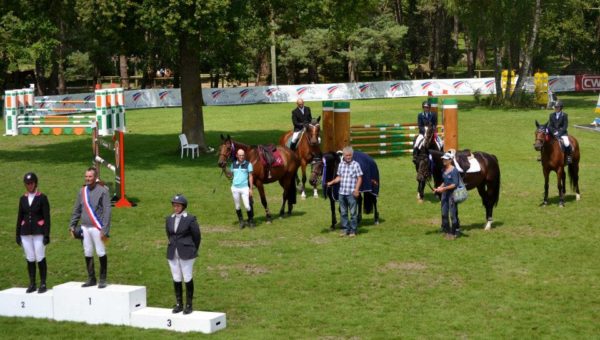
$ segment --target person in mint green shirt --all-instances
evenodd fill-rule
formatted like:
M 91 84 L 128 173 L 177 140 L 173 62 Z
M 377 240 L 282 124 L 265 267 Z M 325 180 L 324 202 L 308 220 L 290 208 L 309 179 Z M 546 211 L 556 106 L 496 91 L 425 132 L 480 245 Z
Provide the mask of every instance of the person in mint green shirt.
M 252 196 L 253 184 L 253 178 L 252 174 L 253 170 L 252 163 L 246 160 L 244 150 L 239 149 L 236 154 L 236 160 L 232 163 L 230 168 L 226 175 L 228 178 L 232 178 L 232 184 L 231 189 L 237 216 L 238 218 L 240 229 L 242 229 L 247 225 L 252 228 L 255 226 L 253 218 Z M 240 201 L 242 201 L 247 212 L 248 218 L 247 222 L 244 221 Z

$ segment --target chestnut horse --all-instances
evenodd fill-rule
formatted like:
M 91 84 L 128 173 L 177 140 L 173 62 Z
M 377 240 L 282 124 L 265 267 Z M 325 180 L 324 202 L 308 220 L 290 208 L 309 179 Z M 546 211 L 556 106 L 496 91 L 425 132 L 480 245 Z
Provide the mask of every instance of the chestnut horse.
M 566 177 L 564 167 L 566 165 L 565 156 L 561 148 L 559 141 L 548 133 L 546 124 L 539 124 L 536 120 L 536 127 L 534 147 L 536 151 L 541 151 L 541 160 L 545 182 L 544 185 L 544 197 L 542 205 L 548 205 L 549 172 L 554 171 L 557 175 L 557 182 L 559 197 L 559 206 L 563 208 L 564 204 L 565 187 Z M 571 188 L 576 191 L 576 200 L 580 200 L 580 194 L 578 182 L 579 180 L 579 170 L 580 152 L 577 139 L 569 135 L 569 139 L 572 149 L 572 162 L 567 166 Z
M 297 144 L 295 152 L 297 157 L 300 159 L 300 165 L 302 170 L 301 189 L 301 198 L 306 199 L 305 186 L 307 178 L 306 173 L 306 167 L 315 159 L 321 157 L 320 140 L 319 142 L 320 130 L 320 116 L 316 119 L 314 119 L 309 123 L 305 125 L 304 130 Z M 290 130 L 281 136 L 279 140 L 279 145 L 288 146 L 294 130 Z M 313 197 L 318 198 L 317 187 L 313 185 Z
M 499 163 L 495 155 L 477 151 L 471 153 L 479 163 L 481 170 L 478 172 L 467 173 L 461 175 L 468 191 L 477 187 L 479 195 L 486 210 L 486 221 L 485 230 L 490 230 L 493 222 L 493 209 L 497 204 L 499 200 L 501 177 Z M 441 185 L 443 181 L 442 175 L 443 169 L 443 163 L 441 158 L 444 153 L 440 151 L 432 150 L 428 150 L 431 157 L 427 157 L 420 160 L 419 168 L 424 167 L 431 169 L 431 176 L 433 176 L 435 188 Z
M 222 142 L 219 148 L 218 166 L 223 169 L 227 166 L 227 160 L 233 160 L 238 149 L 243 149 L 246 155 L 246 159 L 253 165 L 253 181 L 255 186 L 259 191 L 261 202 L 266 212 L 266 217 L 267 223 L 271 223 L 272 219 L 268 206 L 263 185 L 278 181 L 284 190 L 283 193 L 283 202 L 280 211 L 280 217 L 283 217 L 286 201 L 288 204 L 288 210 L 287 214 L 291 215 L 293 206 L 296 202 L 296 193 L 295 178 L 300 162 L 294 153 L 288 148 L 277 146 L 279 153 L 283 159 L 283 166 L 271 167 L 269 177 L 269 171 L 263 163 L 263 161 L 256 146 L 252 146 L 235 141 L 228 135 L 225 137 L 221 135 Z

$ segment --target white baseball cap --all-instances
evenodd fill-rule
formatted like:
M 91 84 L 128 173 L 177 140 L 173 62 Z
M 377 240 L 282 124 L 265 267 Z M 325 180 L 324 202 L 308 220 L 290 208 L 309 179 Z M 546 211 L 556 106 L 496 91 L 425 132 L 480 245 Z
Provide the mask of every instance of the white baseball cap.
M 446 152 L 441 158 L 447 160 L 449 160 L 453 158 L 453 156 L 450 152 Z

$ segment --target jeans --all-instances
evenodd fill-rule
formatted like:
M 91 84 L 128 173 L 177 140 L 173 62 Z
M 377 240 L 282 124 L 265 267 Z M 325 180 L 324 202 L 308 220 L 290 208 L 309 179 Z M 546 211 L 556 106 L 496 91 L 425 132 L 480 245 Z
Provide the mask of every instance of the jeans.
M 346 234 L 356 233 L 357 229 L 357 219 L 358 211 L 356 198 L 352 194 L 348 195 L 343 195 L 339 194 L 339 200 L 341 217 L 342 229 L 346 229 Z
M 448 191 L 442 192 L 441 203 L 442 225 L 443 231 L 447 233 L 456 234 L 456 230 L 460 228 L 460 224 L 458 216 L 457 204 L 454 201 L 452 197 L 452 192 Z M 449 223 L 449 214 L 452 224 L 451 229 Z

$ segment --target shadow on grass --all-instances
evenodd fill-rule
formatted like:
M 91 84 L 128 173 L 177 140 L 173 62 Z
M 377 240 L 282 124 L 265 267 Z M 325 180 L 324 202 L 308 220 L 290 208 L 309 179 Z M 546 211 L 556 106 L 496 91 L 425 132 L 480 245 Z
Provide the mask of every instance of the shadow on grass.
M 225 131 L 205 131 L 205 139 L 207 146 L 214 148 L 215 152 L 201 155 L 193 160 L 189 157 L 180 158 L 180 144 L 176 134 L 170 135 L 125 134 L 125 160 L 127 170 L 136 169 L 156 169 L 163 165 L 171 165 L 175 164 L 186 167 L 212 167 L 217 168 L 218 148 L 221 142 L 220 135 L 228 133 Z M 74 137 L 71 141 L 51 142 L 37 144 L 23 145 L 17 150 L 0 150 L 0 162 L 7 163 L 21 161 L 25 159 L 30 159 L 40 163 L 57 164 L 81 163 L 83 168 L 92 162 L 91 136 L 86 137 Z M 280 136 L 287 131 L 281 130 L 262 130 L 260 131 L 242 131 L 230 136 L 235 140 L 247 144 L 276 144 Z M 99 154 L 110 163 L 114 163 L 114 157 L 110 151 L 102 147 Z M 38 136 L 18 136 L 13 138 L 38 138 Z M 40 136 L 40 138 L 52 138 Z M 105 140 L 109 140 L 108 136 Z

